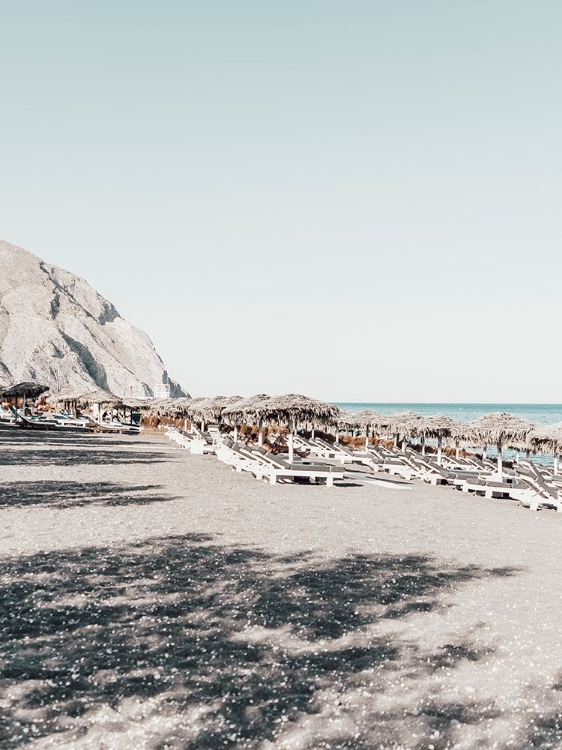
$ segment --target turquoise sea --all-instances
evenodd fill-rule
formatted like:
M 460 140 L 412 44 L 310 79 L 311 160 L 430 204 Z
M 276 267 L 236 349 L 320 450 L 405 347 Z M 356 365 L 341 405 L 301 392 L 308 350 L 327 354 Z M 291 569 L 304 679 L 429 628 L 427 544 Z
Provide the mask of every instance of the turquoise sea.
M 519 416 L 532 422 L 550 424 L 562 421 L 562 404 L 540 404 L 454 403 L 337 403 L 336 405 L 347 411 L 354 412 L 366 410 L 372 410 L 385 415 L 409 411 L 425 416 L 440 414 L 447 415 L 459 421 L 471 421 L 491 412 L 506 412 Z

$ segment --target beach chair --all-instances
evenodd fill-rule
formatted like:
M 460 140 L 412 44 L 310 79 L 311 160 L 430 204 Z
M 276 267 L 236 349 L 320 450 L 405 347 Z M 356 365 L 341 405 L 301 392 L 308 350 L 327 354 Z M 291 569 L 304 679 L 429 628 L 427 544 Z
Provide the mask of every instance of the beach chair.
M 216 452 L 217 457 L 222 461 L 232 466 L 237 473 L 248 472 L 254 475 L 260 481 L 263 477 L 263 465 L 260 461 L 248 454 L 243 444 L 238 444 L 234 443 L 230 445 L 223 443 L 217 447 Z
M 558 512 L 562 512 L 562 490 L 558 487 L 550 482 L 546 481 L 544 476 L 537 466 L 529 462 L 526 467 L 529 473 L 522 476 L 532 488 L 536 490 L 539 496 L 538 500 L 539 504 L 555 508 Z
M 242 454 L 246 454 L 251 458 L 257 460 L 261 465 L 262 477 L 269 479 L 270 484 L 274 484 L 279 480 L 287 480 L 304 479 L 316 481 L 320 480 L 325 481 L 327 487 L 332 487 L 335 480 L 341 480 L 345 478 L 344 472 L 327 464 L 316 464 L 301 462 L 290 464 L 278 455 L 274 455 L 259 448 L 251 450 L 241 447 Z

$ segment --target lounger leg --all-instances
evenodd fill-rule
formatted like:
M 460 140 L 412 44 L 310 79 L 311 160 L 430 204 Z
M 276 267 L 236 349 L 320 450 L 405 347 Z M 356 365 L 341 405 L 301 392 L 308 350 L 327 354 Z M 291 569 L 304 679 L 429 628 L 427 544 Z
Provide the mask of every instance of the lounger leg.
M 269 481 L 270 485 L 275 485 L 276 483 L 276 475 L 272 474 L 274 475 L 271 475 Z
M 328 487 L 332 487 L 334 482 L 333 477 L 328 476 L 326 480 L 326 486 Z

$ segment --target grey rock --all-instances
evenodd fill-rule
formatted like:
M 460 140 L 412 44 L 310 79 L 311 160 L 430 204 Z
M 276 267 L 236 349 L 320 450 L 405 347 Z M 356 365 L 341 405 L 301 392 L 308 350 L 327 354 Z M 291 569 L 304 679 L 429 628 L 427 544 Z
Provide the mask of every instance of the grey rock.
M 112 303 L 102 297 L 83 279 L 67 271 L 49 264 L 22 248 L 0 241 L 0 384 L 34 380 L 48 385 L 55 391 L 106 389 L 120 396 L 152 396 L 167 383 L 172 397 L 189 395 L 179 385 L 168 377 L 164 364 L 147 334 L 124 320 Z

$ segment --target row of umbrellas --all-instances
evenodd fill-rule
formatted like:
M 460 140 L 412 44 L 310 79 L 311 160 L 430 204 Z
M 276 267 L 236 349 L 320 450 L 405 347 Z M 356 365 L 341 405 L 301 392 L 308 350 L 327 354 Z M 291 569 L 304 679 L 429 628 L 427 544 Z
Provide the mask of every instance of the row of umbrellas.
M 349 413 L 334 405 L 299 394 L 273 395 L 257 394 L 249 398 L 237 396 L 217 396 L 210 398 L 140 399 L 119 397 L 102 390 L 91 392 L 71 392 L 51 395 L 48 400 L 53 404 L 70 403 L 83 407 L 99 404 L 137 409 L 151 416 L 187 418 L 204 423 L 225 421 L 233 425 L 250 422 L 261 425 L 267 422 L 285 423 L 293 430 L 298 424 L 309 424 L 313 427 L 333 427 L 365 431 L 366 438 L 370 433 L 399 435 L 403 438 L 438 439 L 439 446 L 444 439 L 480 446 L 495 445 L 500 453 L 502 448 L 531 449 L 556 455 L 562 453 L 562 423 L 540 426 L 514 415 L 505 413 L 491 413 L 471 422 L 459 422 L 446 415 L 422 416 L 412 412 L 390 415 L 383 415 L 373 411 Z M 21 383 L 1 390 L 0 398 L 26 397 L 35 398 L 45 393 L 49 387 L 34 383 Z
M 423 440 L 431 438 L 439 440 L 450 439 L 456 442 L 481 446 L 496 446 L 500 452 L 503 446 L 519 450 L 534 450 L 557 455 L 562 453 L 562 422 L 549 425 L 538 425 L 515 415 L 506 413 L 491 413 L 471 422 L 459 422 L 446 415 L 423 416 L 411 412 L 394 415 L 381 415 L 374 412 L 361 412 L 346 416 L 339 425 L 376 431 L 382 430 L 395 435 L 401 435 L 405 438 L 418 438 Z
M 400 435 L 404 438 L 436 439 L 440 442 L 445 439 L 467 444 L 482 446 L 495 446 L 500 450 L 505 447 L 525 450 L 530 448 L 556 454 L 562 453 L 562 424 L 540 426 L 514 415 L 505 413 L 491 413 L 471 422 L 459 422 L 446 415 L 423 416 L 410 412 L 392 415 L 384 415 L 371 411 L 354 413 L 344 412 L 336 406 L 301 395 L 295 394 L 272 396 L 258 394 L 249 398 L 218 396 L 213 398 L 171 399 L 154 402 L 150 410 L 161 416 L 184 416 L 204 423 L 224 421 L 233 424 L 248 423 L 281 422 L 289 425 L 308 424 L 318 427 L 334 426 L 340 429 L 363 429 L 367 436 L 371 433 Z

